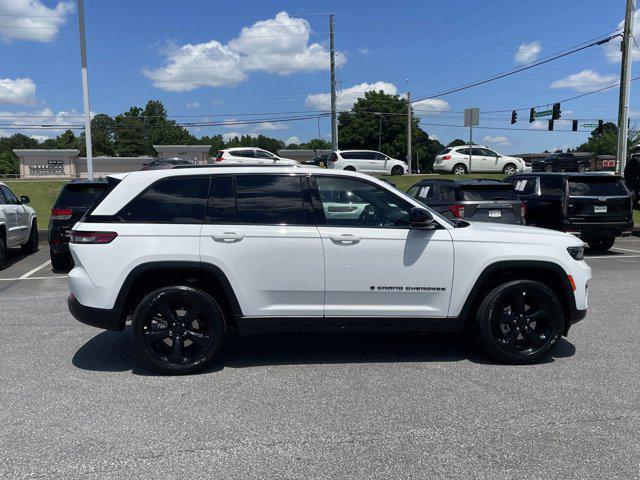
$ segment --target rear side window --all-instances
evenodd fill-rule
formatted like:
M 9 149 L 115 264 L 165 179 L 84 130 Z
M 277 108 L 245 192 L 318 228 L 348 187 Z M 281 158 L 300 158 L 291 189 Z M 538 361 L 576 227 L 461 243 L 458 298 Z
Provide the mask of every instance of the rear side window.
M 505 185 L 504 187 L 494 186 L 469 186 L 461 188 L 462 199 L 466 201 L 481 201 L 504 200 L 517 200 L 518 198 L 516 194 L 513 190 L 510 185 Z
M 230 176 L 226 177 L 222 176 L 214 176 L 211 182 L 206 219 L 206 223 L 217 224 L 231 224 L 236 223 L 237 219 L 236 214 L 236 207 L 234 189 L 234 178 Z
M 513 181 L 513 189 L 517 194 L 524 195 L 532 195 L 536 193 L 536 179 L 532 177 L 526 178 L 518 178 Z
M 2 189 L 0 189 L 0 204 L 5 204 L 7 203 L 4 195 L 2 191 Z
M 560 176 L 546 176 L 540 178 L 541 188 L 541 193 L 544 195 L 565 195 L 564 186 L 564 178 Z
M 446 186 L 440 185 L 439 188 L 441 199 L 445 201 L 455 201 L 455 192 L 453 186 Z
M 106 183 L 103 185 L 93 185 L 71 184 L 66 185 L 62 190 L 56 202 L 56 206 L 88 208 L 92 206 L 104 193 L 107 187 Z
M 456 153 L 463 155 L 469 155 L 470 153 L 470 149 L 468 148 L 457 149 Z
M 233 156 L 239 157 L 254 158 L 254 151 L 252 150 L 239 150 L 237 151 L 233 151 L 229 153 Z
M 161 223 L 192 224 L 202 223 L 204 219 L 210 180 L 209 177 L 197 176 L 199 177 L 168 177 L 153 184 L 121 210 L 118 214 L 123 221 L 130 222 Z
M 611 179 L 604 179 L 598 178 L 588 179 L 570 179 L 568 183 L 569 185 L 569 196 L 626 196 L 628 194 L 621 180 L 613 178 Z
M 256 175 L 241 175 L 236 177 L 237 218 L 239 223 L 249 224 L 278 225 L 301 225 L 305 223 L 302 189 L 300 176 Z
M 445 148 L 445 149 L 441 151 L 436 155 L 443 155 L 448 154 L 451 150 L 451 148 Z

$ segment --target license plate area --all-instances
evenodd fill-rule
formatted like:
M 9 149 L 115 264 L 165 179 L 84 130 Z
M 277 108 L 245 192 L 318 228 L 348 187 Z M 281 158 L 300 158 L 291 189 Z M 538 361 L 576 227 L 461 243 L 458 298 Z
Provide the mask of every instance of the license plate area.
M 607 213 L 608 211 L 608 209 L 606 205 L 601 206 L 599 205 L 595 205 L 594 208 L 594 213 Z
M 491 218 L 502 218 L 502 212 L 499 210 L 489 210 L 488 213 L 488 217 Z

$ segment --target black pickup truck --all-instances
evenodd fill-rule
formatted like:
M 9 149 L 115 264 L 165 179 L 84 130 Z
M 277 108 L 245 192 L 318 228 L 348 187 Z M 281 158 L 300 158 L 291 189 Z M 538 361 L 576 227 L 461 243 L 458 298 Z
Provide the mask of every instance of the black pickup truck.
M 582 173 L 541 173 L 533 172 L 508 176 L 504 181 L 512 184 L 514 190 L 527 207 L 527 218 L 529 225 L 564 231 L 577 235 L 592 248 L 598 250 L 607 250 L 613 246 L 616 237 L 630 234 L 633 227 L 632 195 L 620 177 L 608 174 Z

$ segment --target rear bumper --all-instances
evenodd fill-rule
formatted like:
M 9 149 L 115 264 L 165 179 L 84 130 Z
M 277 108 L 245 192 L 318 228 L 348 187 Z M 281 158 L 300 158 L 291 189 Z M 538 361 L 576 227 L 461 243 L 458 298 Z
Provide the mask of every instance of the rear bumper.
M 564 223 L 562 226 L 562 230 L 570 233 L 579 234 L 580 238 L 585 239 L 593 239 L 617 237 L 633 230 L 633 222 L 627 223 L 617 223 L 613 224 L 601 223 L 580 224 L 570 223 Z
M 68 307 L 70 312 L 74 318 L 82 323 L 99 328 L 109 330 L 122 330 L 123 326 L 120 321 L 120 314 L 114 309 L 103 309 L 85 306 L 81 304 L 73 294 L 70 294 L 68 298 Z

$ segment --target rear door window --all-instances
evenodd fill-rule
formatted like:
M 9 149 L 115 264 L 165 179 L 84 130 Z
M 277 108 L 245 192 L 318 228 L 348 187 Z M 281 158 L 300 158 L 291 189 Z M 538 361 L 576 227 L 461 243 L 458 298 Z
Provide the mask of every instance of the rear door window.
M 468 148 L 457 149 L 457 153 L 463 155 L 467 155 L 467 157 L 470 153 L 470 149 Z
M 71 184 L 66 185 L 61 192 L 56 202 L 56 206 L 83 208 L 89 208 L 103 195 L 107 187 L 106 183 L 103 185 L 93 185 Z
M 237 222 L 247 224 L 278 225 L 304 225 L 305 219 L 302 189 L 300 176 L 270 175 L 241 175 L 236 177 Z
M 569 179 L 568 183 L 570 196 L 624 196 L 629 195 L 621 180 L 614 178 L 609 179 L 595 178 L 583 178 L 579 179 Z
M 540 178 L 541 192 L 544 195 L 565 195 L 564 178 L 560 176 L 545 176 Z
M 199 177 L 168 177 L 157 182 L 152 185 L 120 211 L 118 215 L 123 221 L 141 223 L 160 223 L 193 224 L 202 223 L 204 219 L 210 182 L 210 177 L 197 176 Z
M 254 150 L 247 149 L 249 150 L 239 150 L 230 152 L 231 154 L 232 155 L 237 157 L 254 158 Z
M 446 186 L 440 185 L 439 188 L 440 193 L 442 201 L 455 201 L 455 194 L 454 187 L 452 186 Z

